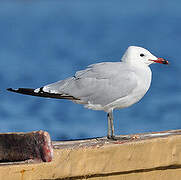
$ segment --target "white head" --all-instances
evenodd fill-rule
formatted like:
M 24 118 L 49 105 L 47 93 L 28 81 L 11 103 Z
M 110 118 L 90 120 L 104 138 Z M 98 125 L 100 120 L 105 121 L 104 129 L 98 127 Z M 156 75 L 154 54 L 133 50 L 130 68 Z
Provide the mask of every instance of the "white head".
M 135 64 L 139 65 L 137 64 L 144 64 L 148 66 L 153 63 L 155 63 L 168 64 L 168 60 L 167 62 L 166 60 L 162 58 L 158 58 L 153 55 L 147 50 L 141 47 L 133 46 L 129 46 L 125 53 L 124 54 L 122 58 L 122 62 L 125 62 L 133 65 Z

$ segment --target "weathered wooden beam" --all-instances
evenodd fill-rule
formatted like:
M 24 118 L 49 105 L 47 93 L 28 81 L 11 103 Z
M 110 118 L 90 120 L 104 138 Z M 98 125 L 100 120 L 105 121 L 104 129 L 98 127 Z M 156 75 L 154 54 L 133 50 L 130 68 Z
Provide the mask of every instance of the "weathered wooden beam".
M 27 161 L 7 163 L 0 163 L 0 179 L 12 180 L 17 180 L 21 179 L 26 180 L 33 180 L 37 179 L 41 180 L 50 179 L 58 179 L 60 180 L 71 179 L 75 180 L 82 179 L 99 180 L 97 179 L 108 180 L 106 179 L 115 180 L 138 180 L 142 179 L 151 180 L 155 179 L 174 180 L 180 180 L 181 174 L 181 129 L 176 131 L 172 131 L 153 133 L 139 134 L 126 136 L 120 141 L 107 140 L 107 138 L 100 138 L 72 141 L 61 141 L 53 142 L 54 152 L 54 156 L 52 161 L 48 163 L 27 163 Z

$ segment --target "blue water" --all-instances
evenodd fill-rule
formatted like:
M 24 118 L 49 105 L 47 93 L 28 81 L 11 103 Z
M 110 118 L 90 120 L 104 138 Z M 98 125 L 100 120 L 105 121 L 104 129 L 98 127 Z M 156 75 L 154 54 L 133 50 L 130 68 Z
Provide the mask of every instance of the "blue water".
M 119 61 L 124 52 L 129 45 L 135 45 L 144 47 L 148 49 L 157 57 L 163 57 L 169 60 L 171 64 L 168 66 L 157 64 L 152 65 L 153 77 L 151 88 L 143 99 L 138 103 L 129 108 L 114 111 L 116 134 L 123 134 L 156 131 L 181 128 L 181 113 L 180 109 L 181 105 L 181 81 L 180 83 L 181 72 L 181 1 L 157 0 L 147 1 L 143 0 L 137 1 L 130 0 L 124 1 L 116 0 L 112 1 L 108 0 L 78 0 L 44 1 L 9 1 L 1 1 L 0 8 L 0 98 L 0 132 L 44 130 L 49 131 L 53 140 L 68 139 L 85 138 L 101 136 L 105 136 L 107 132 L 107 124 L 106 113 L 104 112 L 85 109 L 81 106 L 65 100 L 46 99 L 42 98 L 21 95 L 8 92 L 5 89 L 9 87 L 17 88 L 18 87 L 38 87 L 74 75 L 75 71 L 83 69 L 90 64 L 105 61 Z

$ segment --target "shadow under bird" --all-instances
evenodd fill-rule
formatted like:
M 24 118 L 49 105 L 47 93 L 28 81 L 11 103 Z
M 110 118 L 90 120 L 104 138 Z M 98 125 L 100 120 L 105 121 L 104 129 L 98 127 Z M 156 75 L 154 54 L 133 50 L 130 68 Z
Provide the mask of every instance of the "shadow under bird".
M 113 114 L 113 110 L 128 107 L 139 101 L 146 93 L 150 86 L 152 77 L 152 73 L 149 65 L 155 63 L 168 64 L 168 61 L 162 58 L 158 58 L 153 55 L 147 50 L 141 47 L 134 46 L 130 46 L 126 51 L 123 56 L 120 62 L 104 62 L 90 65 L 84 70 L 76 72 L 74 76 L 51 84 L 46 85 L 40 88 L 35 89 L 23 88 L 14 89 L 10 88 L 6 90 L 10 91 L 28 95 L 44 97 L 50 98 L 67 99 L 72 101 L 78 104 L 83 104 L 87 108 L 95 110 L 102 110 L 107 112 L 108 122 L 108 131 L 107 138 L 116 140 L 120 138 L 114 135 Z

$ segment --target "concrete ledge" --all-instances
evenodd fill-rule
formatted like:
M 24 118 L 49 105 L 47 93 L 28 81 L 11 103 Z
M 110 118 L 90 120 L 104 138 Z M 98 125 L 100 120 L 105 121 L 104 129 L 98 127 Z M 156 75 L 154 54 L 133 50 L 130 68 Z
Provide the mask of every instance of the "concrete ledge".
M 38 163 L 36 164 L 27 162 L 15 163 L 0 163 L 0 179 L 15 180 L 25 179 L 29 180 L 42 179 L 92 179 L 90 180 L 99 179 L 117 179 L 140 180 L 158 179 L 171 180 L 181 179 L 181 130 L 176 131 L 170 131 L 157 133 L 141 134 L 133 135 L 129 140 L 115 141 L 111 141 L 104 138 L 74 141 L 53 142 L 54 150 L 54 157 L 52 162 L 46 163 Z

